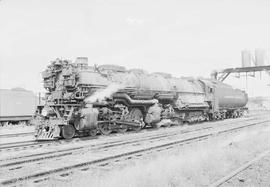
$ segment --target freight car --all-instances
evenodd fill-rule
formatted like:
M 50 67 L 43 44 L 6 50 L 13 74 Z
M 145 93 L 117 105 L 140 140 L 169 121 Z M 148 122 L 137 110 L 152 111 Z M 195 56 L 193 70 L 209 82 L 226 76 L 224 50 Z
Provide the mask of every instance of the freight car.
M 247 101 L 247 94 L 224 83 L 209 79 L 177 78 L 165 73 L 154 73 L 150 74 L 140 69 L 126 70 L 125 67 L 113 65 L 89 66 L 86 58 L 79 58 L 73 63 L 67 60 L 62 60 L 58 59 L 52 62 L 43 73 L 44 88 L 48 91 L 44 108 L 40 108 L 37 112 L 32 122 L 36 127 L 35 135 L 38 140 L 43 139 L 65 138 L 69 139 L 77 135 L 83 134 L 95 136 L 98 132 L 105 134 L 109 134 L 113 131 L 124 132 L 130 129 L 137 131 L 147 126 L 151 126 L 157 128 L 161 126 L 180 125 L 185 122 L 191 123 L 209 120 L 229 118 L 241 116 L 245 108 Z
M 21 88 L 15 88 L 13 89 L 0 89 L 0 126 L 11 124 L 25 124 L 29 123 L 29 121 L 34 114 L 38 103 L 38 97 L 36 97 L 34 93 Z

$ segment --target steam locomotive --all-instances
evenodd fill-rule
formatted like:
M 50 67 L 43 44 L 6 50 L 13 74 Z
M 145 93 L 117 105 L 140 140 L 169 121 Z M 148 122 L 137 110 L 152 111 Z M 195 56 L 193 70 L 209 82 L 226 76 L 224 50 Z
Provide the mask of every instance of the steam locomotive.
M 192 123 L 203 121 L 238 117 L 242 115 L 247 108 L 245 106 L 248 99 L 246 93 L 216 80 L 209 79 L 177 78 L 165 73 L 148 73 L 140 69 L 134 69 L 128 70 L 122 66 L 111 65 L 89 66 L 86 58 L 80 57 L 74 62 L 66 60 L 57 59 L 50 64 L 42 74 L 44 82 L 44 87 L 48 92 L 46 95 L 46 103 L 43 107 L 39 106 L 34 117 L 30 122 L 36 126 L 35 135 L 37 140 L 61 138 L 70 139 L 77 135 L 84 135 L 95 136 L 98 132 L 107 135 L 114 131 L 123 133 L 128 130 L 133 130 L 138 131 L 143 128 L 149 126 L 157 128 L 163 126 L 180 125 L 185 122 Z

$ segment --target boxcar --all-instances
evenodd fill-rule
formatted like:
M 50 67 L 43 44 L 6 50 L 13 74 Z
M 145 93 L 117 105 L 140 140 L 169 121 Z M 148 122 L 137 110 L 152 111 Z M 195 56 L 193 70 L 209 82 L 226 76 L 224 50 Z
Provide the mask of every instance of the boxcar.
M 28 123 L 31 118 L 36 110 L 37 106 L 40 102 L 38 97 L 31 91 L 26 90 L 21 88 L 16 88 L 12 89 L 0 89 L 0 125 L 12 124 L 27 123 Z

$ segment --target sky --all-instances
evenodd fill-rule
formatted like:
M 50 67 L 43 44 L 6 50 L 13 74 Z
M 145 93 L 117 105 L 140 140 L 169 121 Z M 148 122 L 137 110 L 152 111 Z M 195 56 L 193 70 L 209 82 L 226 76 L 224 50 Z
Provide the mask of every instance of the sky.
M 177 76 L 209 77 L 212 70 L 241 66 L 241 51 L 245 49 L 253 50 L 260 48 L 270 52 L 270 1 L 266 0 L 174 0 L 61 0 L 0 0 L 0 88 L 22 87 L 37 92 L 44 92 L 42 82 L 41 73 L 52 60 L 59 58 L 74 60 L 79 56 L 88 57 L 89 64 L 115 64 L 122 65 L 128 68 L 142 68 L 149 72 L 165 72 Z M 270 80 L 270 76 L 263 73 L 262 79 L 249 77 L 247 87 L 245 78 L 237 79 L 232 76 L 225 82 L 242 89 L 246 89 L 251 96 L 270 95 Z

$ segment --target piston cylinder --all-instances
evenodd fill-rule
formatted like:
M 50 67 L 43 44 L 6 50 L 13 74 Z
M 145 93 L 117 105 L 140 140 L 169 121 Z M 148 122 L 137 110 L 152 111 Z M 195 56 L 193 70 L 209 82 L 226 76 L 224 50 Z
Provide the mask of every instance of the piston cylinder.
M 81 131 L 85 130 L 89 130 L 97 128 L 98 114 L 98 110 L 95 108 L 89 107 L 91 108 L 85 108 L 81 109 L 81 114 L 79 118 L 79 120 L 75 120 L 74 125 L 76 129 L 76 130 Z

